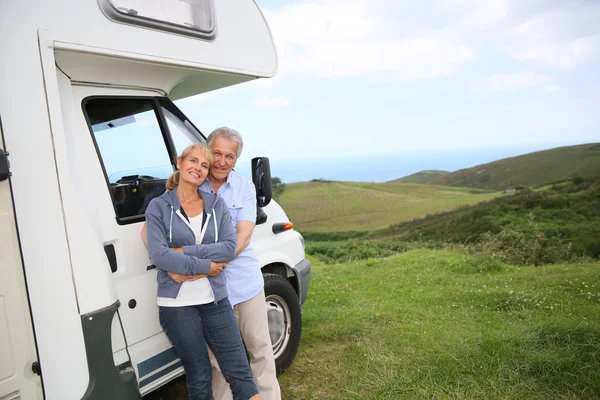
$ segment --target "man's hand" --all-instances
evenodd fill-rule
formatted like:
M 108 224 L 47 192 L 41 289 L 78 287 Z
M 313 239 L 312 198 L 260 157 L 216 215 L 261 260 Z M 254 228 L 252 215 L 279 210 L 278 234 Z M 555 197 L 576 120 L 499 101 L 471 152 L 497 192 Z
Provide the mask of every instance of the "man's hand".
M 220 262 L 215 262 L 211 261 L 209 275 L 214 277 L 215 276 L 222 272 L 225 267 L 226 267 L 226 263 Z
M 184 254 L 184 251 L 182 247 L 178 248 L 171 248 L 171 250 L 175 251 L 181 254 Z
M 142 239 L 146 248 L 148 248 L 147 237 L 147 226 L 145 221 L 144 224 L 140 233 Z

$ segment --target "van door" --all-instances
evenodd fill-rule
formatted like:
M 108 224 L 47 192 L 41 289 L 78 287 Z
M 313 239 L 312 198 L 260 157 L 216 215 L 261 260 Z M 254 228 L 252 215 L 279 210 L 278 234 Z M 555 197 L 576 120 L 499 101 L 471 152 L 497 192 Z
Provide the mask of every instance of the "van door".
M 34 370 L 39 371 L 29 305 L 14 213 L 12 197 L 9 179 L 0 180 L 0 361 L 0 399 L 43 399 L 41 380 Z M 4 150 L 3 136 L 0 142 L 0 149 Z M 0 136 L 2 134 L 0 125 Z
M 144 394 L 183 373 L 182 365 L 161 327 L 158 319 L 156 269 L 151 263 L 140 234 L 145 219 L 144 214 L 150 200 L 164 193 L 166 180 L 174 170 L 174 163 L 178 152 L 192 141 L 203 141 L 202 136 L 175 116 L 168 108 L 173 105 L 168 100 L 153 96 L 151 92 L 80 85 L 72 87 L 72 123 L 73 135 L 86 135 L 85 140 L 78 139 L 80 145 L 71 147 L 77 151 L 77 164 L 89 178 L 81 192 L 96 216 L 96 228 L 101 238 L 121 305 L 118 311 L 119 322 L 113 323 L 113 351 L 116 365 L 128 365 L 129 359 L 137 373 L 140 391 Z

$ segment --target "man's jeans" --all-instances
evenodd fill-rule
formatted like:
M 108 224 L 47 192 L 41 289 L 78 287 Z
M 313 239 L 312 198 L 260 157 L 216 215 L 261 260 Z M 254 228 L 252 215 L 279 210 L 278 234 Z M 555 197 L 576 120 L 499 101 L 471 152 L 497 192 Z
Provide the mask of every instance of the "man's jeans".
M 206 346 L 207 343 L 215 355 L 225 378 L 229 384 L 235 400 L 246 400 L 257 394 L 258 390 L 252 379 L 244 347 L 230 302 L 227 298 L 215 303 L 192 306 L 176 307 L 159 307 L 160 322 L 182 362 L 187 378 L 188 400 L 212 400 L 211 367 Z

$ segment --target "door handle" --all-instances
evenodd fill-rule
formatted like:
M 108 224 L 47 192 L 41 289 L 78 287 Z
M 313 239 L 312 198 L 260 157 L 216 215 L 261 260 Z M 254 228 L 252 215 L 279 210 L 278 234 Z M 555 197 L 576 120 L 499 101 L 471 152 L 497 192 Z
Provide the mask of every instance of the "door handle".
M 104 249 L 110 265 L 111 270 L 113 273 L 117 271 L 117 263 L 115 249 L 113 244 L 109 244 L 104 246 Z

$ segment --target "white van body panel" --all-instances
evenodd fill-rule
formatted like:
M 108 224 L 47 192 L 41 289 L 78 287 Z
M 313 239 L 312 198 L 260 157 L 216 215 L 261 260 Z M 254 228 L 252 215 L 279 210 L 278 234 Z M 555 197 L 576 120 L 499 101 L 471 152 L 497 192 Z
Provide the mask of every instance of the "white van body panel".
M 274 76 L 277 69 L 277 57 L 270 32 L 262 14 L 254 1 L 240 0 L 215 0 L 216 17 L 218 32 L 213 40 L 202 40 L 177 34 L 115 22 L 106 17 L 100 9 L 98 2 L 93 0 L 78 1 L 70 0 L 45 1 L 41 0 L 22 1 L 2 2 L 2 9 L 4 29 L 8 32 L 29 32 L 27 40 L 33 41 L 38 30 L 44 30 L 50 32 L 57 49 L 66 49 L 70 51 L 95 53 L 115 57 L 145 60 L 151 63 L 188 67 L 190 70 L 201 69 L 264 77 Z M 13 45 L 20 46 L 19 39 Z
M 24 278 L 14 214 L 10 185 L 8 181 L 0 182 L 0 269 L 2 277 L 0 282 L 0 394 L 7 398 L 42 399 L 41 379 L 33 371 L 32 367 L 37 358 Z M 0 138 L 0 148 L 4 148 Z
M 251 239 L 252 246 L 255 250 L 261 267 L 276 263 L 281 263 L 291 268 L 301 262 L 305 257 L 304 249 L 297 232 L 293 230 L 286 231 L 276 234 L 272 232 L 272 223 L 289 222 L 289 219 L 282 208 L 276 201 L 272 200 L 264 209 L 268 217 L 267 222 L 256 226 Z
M 85 108 L 86 100 L 99 97 L 164 99 L 178 99 L 259 78 L 273 76 L 277 70 L 277 55 L 269 29 L 254 0 L 214 0 L 217 31 L 212 39 L 203 39 L 110 20 L 100 8 L 98 0 L 22 0 L 0 2 L 0 49 L 4 62 L 0 63 L 0 113 L 6 150 L 10 151 L 12 177 L 0 183 L 0 339 L 0 398 L 59 399 L 103 398 L 96 389 L 103 385 L 96 357 L 90 349 L 98 339 L 103 341 L 116 384 L 127 383 L 122 398 L 137 398 L 184 372 L 159 322 L 156 301 L 156 274 L 140 237 L 143 215 L 133 222 L 119 220 L 111 186 Z M 256 226 L 252 240 L 262 267 L 279 266 L 290 281 L 305 279 L 295 286 L 307 288 L 309 265 L 303 264 L 304 278 L 295 276 L 295 268 L 305 257 L 297 232 L 272 233 L 272 223 L 289 221 L 281 208 L 274 202 L 265 208 L 269 221 Z M 30 368 L 36 360 L 41 364 L 41 378 Z M 107 246 L 114 250 L 114 260 L 108 255 Z M 163 125 L 162 135 L 169 136 Z
M 18 66 L 14 63 L 0 63 L 0 85 L 2 92 L 0 99 L 0 110 L 6 147 L 10 152 L 11 169 L 13 173 L 11 180 L 20 240 L 26 273 L 29 301 L 35 326 L 36 340 L 40 363 L 42 367 L 46 399 L 62 399 L 81 398 L 88 384 L 88 373 L 84 347 L 80 316 L 74 287 L 59 184 L 47 104 L 36 33 L 22 37 L 13 33 L 20 31 L 16 20 L 6 23 L 5 7 L 16 3 L 3 2 L 0 14 L 0 37 L 16 38 L 10 47 L 3 46 L 2 52 L 7 59 L 19 60 Z

